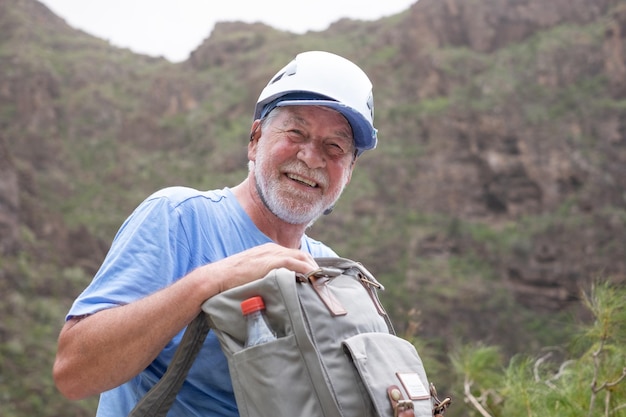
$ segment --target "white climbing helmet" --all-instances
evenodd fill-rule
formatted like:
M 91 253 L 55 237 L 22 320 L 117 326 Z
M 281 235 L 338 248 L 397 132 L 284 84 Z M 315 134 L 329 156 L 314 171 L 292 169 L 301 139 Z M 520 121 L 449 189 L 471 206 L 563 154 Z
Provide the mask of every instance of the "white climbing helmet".
M 329 107 L 341 113 L 350 123 L 358 155 L 367 150 L 374 149 L 377 144 L 377 131 L 373 125 L 374 106 L 371 82 L 365 73 L 356 65 L 343 57 L 327 52 L 317 51 L 299 53 L 295 58 L 275 75 L 261 93 L 256 105 L 254 119 L 259 119 L 265 116 L 276 107 L 295 105 L 315 105 Z

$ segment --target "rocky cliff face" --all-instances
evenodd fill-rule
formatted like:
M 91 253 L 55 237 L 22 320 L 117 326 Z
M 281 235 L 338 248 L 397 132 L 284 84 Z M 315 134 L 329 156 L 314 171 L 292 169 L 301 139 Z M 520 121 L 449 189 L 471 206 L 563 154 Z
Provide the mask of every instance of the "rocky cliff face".
M 450 46 L 464 46 L 481 53 L 489 53 L 503 48 L 511 44 L 520 42 L 537 33 L 564 24 L 585 25 L 605 15 L 608 10 L 619 2 L 612 0 L 600 0 L 593 2 L 586 0 L 556 0 L 549 3 L 533 0 L 514 0 L 510 1 L 490 0 L 471 2 L 459 0 L 447 0 L 438 2 L 426 2 L 414 5 L 411 10 L 412 32 L 420 35 L 412 39 L 437 47 Z
M 17 176 L 12 156 L 9 152 L 8 146 L 5 142 L 3 137 L 0 137 L 0 237 L 0 254 L 6 254 L 14 252 L 17 246 L 19 235 L 19 220 L 18 216 L 19 200 L 19 196 Z
M 626 2 L 617 0 L 420 0 L 401 16 L 370 23 L 341 20 L 325 32 L 296 37 L 261 25 L 223 24 L 180 66 L 122 51 L 72 29 L 37 2 L 28 0 L 0 0 L 0 251 L 0 256 L 35 248 L 21 236 L 26 229 L 48 247 L 37 252 L 64 267 L 78 266 L 93 274 L 104 254 L 115 229 L 138 201 L 158 187 L 174 183 L 210 187 L 214 178 L 231 181 L 245 172 L 245 135 L 254 99 L 277 65 L 301 49 L 330 49 L 361 62 L 374 81 L 381 143 L 378 153 L 362 157 L 361 187 L 347 191 L 346 203 L 313 232 L 346 253 L 367 260 L 374 273 L 405 280 L 407 292 L 432 291 L 429 286 L 448 285 L 447 299 L 453 310 L 467 295 L 449 263 L 478 258 L 496 279 L 476 293 L 474 315 L 487 303 L 492 287 L 505 288 L 526 306 L 554 312 L 572 304 L 591 278 L 600 274 L 620 283 L 626 278 L 626 216 L 626 120 L 623 103 L 626 98 Z M 458 307 L 457 312 L 426 324 L 434 334 L 450 319 L 480 321 Z M 338 230 L 360 230 L 384 240 L 361 239 L 355 243 Z M 431 270 L 440 261 L 447 267 Z
M 411 74 L 403 78 L 403 89 L 414 94 L 406 99 L 420 101 L 465 94 L 463 106 L 455 105 L 441 116 L 429 117 L 416 122 L 414 140 L 430 152 L 430 157 L 416 160 L 417 177 L 406 176 L 405 191 L 416 196 L 409 205 L 420 211 L 442 212 L 465 219 L 474 219 L 503 227 L 512 220 L 529 219 L 531 229 L 551 212 L 554 223 L 522 243 L 511 253 L 498 255 L 494 262 L 519 299 L 529 306 L 557 310 L 575 298 L 593 275 L 602 274 L 623 283 L 626 278 L 624 243 L 626 231 L 620 209 L 608 214 L 607 207 L 624 207 L 626 184 L 626 117 L 622 107 L 593 102 L 593 98 L 605 94 L 599 84 L 606 81 L 607 93 L 616 103 L 626 99 L 626 71 L 625 52 L 626 4 L 615 1 L 559 1 L 547 3 L 540 1 L 493 1 L 474 2 L 452 1 L 420 2 L 412 7 L 401 38 L 395 39 L 403 52 L 397 57 L 411 57 L 417 63 L 406 70 Z M 468 58 L 462 61 L 436 50 L 453 51 Z M 559 221 L 559 210 L 569 213 L 569 220 Z M 590 23 L 602 20 L 600 28 L 591 29 Z M 532 60 L 527 55 L 528 49 L 533 49 Z

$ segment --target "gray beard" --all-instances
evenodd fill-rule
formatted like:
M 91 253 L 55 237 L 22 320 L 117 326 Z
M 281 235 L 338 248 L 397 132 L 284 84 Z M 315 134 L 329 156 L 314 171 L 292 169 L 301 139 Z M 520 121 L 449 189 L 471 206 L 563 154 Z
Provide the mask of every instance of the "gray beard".
M 280 195 L 271 182 L 263 179 L 260 166 L 262 165 L 263 155 L 259 154 L 257 157 L 257 163 L 249 161 L 249 170 L 254 172 L 256 190 L 263 204 L 267 207 L 270 212 L 283 221 L 287 223 L 296 225 L 307 224 L 307 228 L 311 227 L 324 213 L 330 212 L 339 196 L 327 208 L 319 204 L 317 208 L 311 206 L 306 210 L 301 207 L 291 207 L 283 201 Z
M 296 210 L 288 208 L 278 202 L 278 197 L 272 195 L 275 191 L 270 190 L 266 193 L 258 181 L 256 181 L 256 186 L 257 192 L 263 204 L 267 207 L 270 212 L 283 221 L 287 223 L 297 225 L 307 223 L 307 228 L 311 227 L 315 222 L 323 213 L 312 214 L 300 212 L 296 212 Z M 269 193 L 269 198 L 265 196 Z

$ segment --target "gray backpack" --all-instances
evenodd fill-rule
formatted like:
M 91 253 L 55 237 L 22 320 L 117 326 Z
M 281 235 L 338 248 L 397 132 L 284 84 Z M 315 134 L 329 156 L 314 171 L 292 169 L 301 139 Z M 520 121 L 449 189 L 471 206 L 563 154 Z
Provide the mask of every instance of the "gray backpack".
M 215 331 L 227 359 L 240 415 L 244 417 L 429 417 L 442 415 L 450 402 L 450 398 L 440 401 L 428 380 L 420 357 L 412 344 L 394 334 L 394 330 L 376 292 L 384 288 L 361 264 L 344 258 L 316 258 L 320 270 L 306 276 L 284 269 L 273 270 L 264 278 L 224 292 L 207 300 L 202 307 L 203 312 L 189 325 L 173 360 L 163 377 L 136 406 L 129 417 L 165 416 L 209 330 Z M 258 294 L 265 300 L 267 319 L 279 338 L 266 344 L 244 348 L 247 327 L 240 309 L 241 301 Z

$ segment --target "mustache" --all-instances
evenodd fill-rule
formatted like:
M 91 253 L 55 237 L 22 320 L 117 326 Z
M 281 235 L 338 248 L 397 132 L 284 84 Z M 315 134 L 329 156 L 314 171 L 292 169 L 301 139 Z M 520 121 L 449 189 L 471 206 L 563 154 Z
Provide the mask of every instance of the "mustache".
M 299 161 L 294 161 L 286 163 L 282 166 L 282 171 L 284 171 L 304 177 L 312 180 L 316 182 L 319 186 L 323 187 L 327 187 L 329 183 L 329 179 L 325 172 L 321 170 L 311 169 L 306 166 L 303 162 Z

